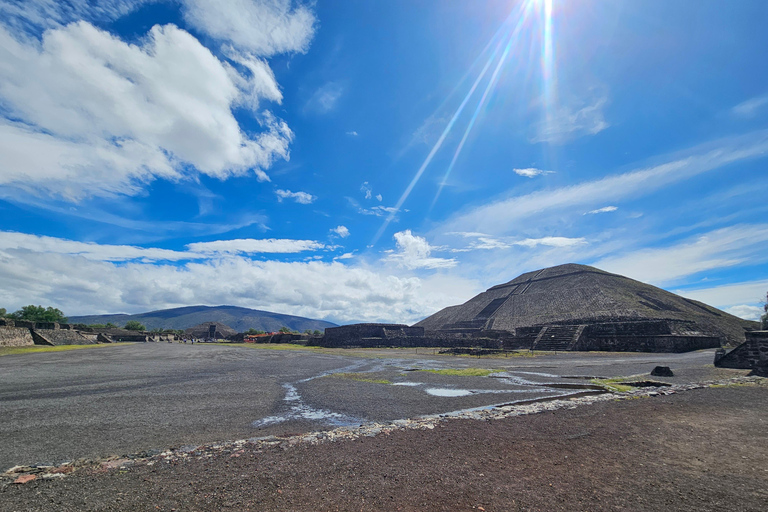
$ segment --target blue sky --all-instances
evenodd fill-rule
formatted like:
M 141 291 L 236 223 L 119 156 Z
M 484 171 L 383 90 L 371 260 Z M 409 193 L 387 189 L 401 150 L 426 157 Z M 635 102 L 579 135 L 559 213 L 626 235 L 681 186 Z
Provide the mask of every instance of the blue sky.
M 230 304 L 331 320 L 413 322 L 529 270 L 570 262 L 587 264 L 647 282 L 752 319 L 758 319 L 768 286 L 768 70 L 765 2 L 667 1 L 624 2 L 535 0 L 473 2 L 234 0 L 223 4 L 198 0 L 28 1 L 0 0 L 0 306 L 13 310 L 30 303 L 58 306 L 67 314 L 134 312 L 196 304 Z

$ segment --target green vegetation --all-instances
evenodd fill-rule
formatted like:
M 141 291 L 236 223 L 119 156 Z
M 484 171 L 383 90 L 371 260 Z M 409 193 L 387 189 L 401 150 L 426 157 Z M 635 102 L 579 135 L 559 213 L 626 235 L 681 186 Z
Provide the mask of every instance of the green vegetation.
M 6 309 L 4 308 L 0 308 L 0 317 L 5 317 L 7 313 Z
M 4 308 L 0 316 L 5 316 L 12 319 L 25 321 L 53 323 L 53 322 L 66 323 L 67 319 L 64 315 L 62 311 L 56 308 L 31 305 L 28 305 L 13 313 L 7 314 Z
M 253 328 L 249 328 L 245 333 L 251 335 L 255 335 L 266 334 L 266 332 L 262 330 L 258 330 Z
M 134 320 L 131 320 L 126 323 L 124 327 L 126 330 L 137 331 L 145 331 L 146 327 L 138 321 Z
M 292 333 L 292 330 L 289 328 L 285 326 L 284 326 L 280 328 L 278 332 L 283 333 Z
M 379 384 L 391 384 L 391 381 L 384 379 L 376 379 L 371 377 L 364 373 L 335 373 L 326 376 L 326 377 L 341 378 L 348 379 L 360 382 L 367 382 Z
M 323 333 L 319 330 L 315 329 L 313 332 L 314 335 L 322 335 Z
M 422 371 L 451 376 L 469 376 L 484 377 L 494 373 L 502 372 L 504 370 L 496 369 L 467 368 L 465 369 L 446 369 L 436 370 L 432 369 L 428 370 L 419 370 Z
M 40 346 L 40 345 L 20 347 L 0 347 L 0 356 L 38 353 L 43 352 L 57 352 L 75 350 L 107 347 L 130 344 L 131 343 L 112 343 L 110 344 L 73 345 L 49 346 Z
M 625 392 L 634 389 L 634 387 L 621 383 L 632 377 L 615 377 L 617 378 L 603 379 L 593 379 L 589 382 L 603 387 L 607 390 L 611 392 Z

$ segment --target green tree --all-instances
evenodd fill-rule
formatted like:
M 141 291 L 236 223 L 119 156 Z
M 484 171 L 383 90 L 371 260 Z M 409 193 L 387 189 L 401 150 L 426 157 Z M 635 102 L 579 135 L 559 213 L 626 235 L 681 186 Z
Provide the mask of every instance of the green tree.
M 0 317 L 5 317 L 7 312 L 5 308 L 0 308 Z
M 283 333 L 290 333 L 292 332 L 291 329 L 285 326 L 284 326 L 280 328 L 278 332 Z
M 145 331 L 146 327 L 138 321 L 134 320 L 131 320 L 126 323 L 124 327 L 126 330 L 139 331 Z
M 322 332 L 321 331 L 316 329 L 317 330 L 314 330 L 313 334 L 316 335 L 322 335 Z
M 246 334 L 255 335 L 261 334 L 265 334 L 265 331 L 261 330 L 258 330 L 254 328 L 249 328 L 246 332 Z
M 44 322 L 51 323 L 53 322 L 66 323 L 67 319 L 64 315 L 62 311 L 56 308 L 49 307 L 45 308 L 42 306 L 28 305 L 15 312 L 8 316 L 11 318 L 19 320 L 35 322 Z
M 108 328 L 117 328 L 117 325 L 114 324 L 110 322 L 109 322 L 103 327 Z

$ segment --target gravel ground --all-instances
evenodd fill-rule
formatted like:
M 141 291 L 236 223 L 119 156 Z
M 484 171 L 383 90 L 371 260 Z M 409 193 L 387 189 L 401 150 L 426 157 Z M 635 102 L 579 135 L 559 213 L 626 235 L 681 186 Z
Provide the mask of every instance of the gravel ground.
M 591 405 L 547 410 L 541 413 L 493 420 L 439 419 L 420 428 L 385 430 L 374 436 L 337 437 L 336 442 L 266 442 L 232 445 L 221 450 L 202 450 L 193 457 L 162 457 L 133 464 L 119 460 L 79 470 L 64 478 L 37 479 L 23 485 L 0 484 L 0 511 L 68 510 L 360 510 L 679 510 L 766 511 L 768 504 L 768 388 L 765 379 L 756 379 L 757 384 L 696 389 L 667 394 L 629 396 L 619 400 L 597 397 Z

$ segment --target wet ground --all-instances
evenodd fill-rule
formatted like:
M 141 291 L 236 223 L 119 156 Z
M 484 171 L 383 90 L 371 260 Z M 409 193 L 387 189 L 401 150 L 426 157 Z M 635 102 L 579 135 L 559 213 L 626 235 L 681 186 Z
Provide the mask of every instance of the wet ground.
M 306 432 L 376 421 L 389 421 L 583 392 L 589 377 L 608 377 L 647 374 L 657 365 L 671 366 L 677 376 L 665 380 L 678 384 L 721 376 L 711 366 L 713 351 L 684 354 L 558 354 L 533 357 L 481 358 L 442 356 L 431 350 L 278 350 L 240 346 L 147 343 L 62 352 L 0 357 L 0 471 L 17 464 L 55 464 L 84 457 L 93 458 L 229 440 Z

